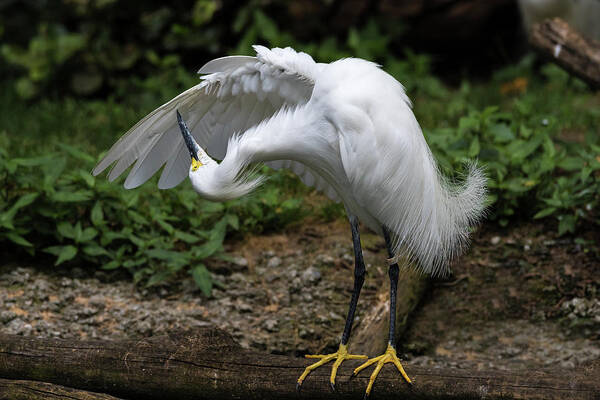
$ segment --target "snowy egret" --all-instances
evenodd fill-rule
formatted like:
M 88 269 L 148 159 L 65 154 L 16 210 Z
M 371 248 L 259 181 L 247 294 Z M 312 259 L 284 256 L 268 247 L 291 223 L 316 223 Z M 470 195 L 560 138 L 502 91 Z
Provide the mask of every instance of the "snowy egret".
M 313 186 L 331 198 L 343 202 L 350 222 L 355 257 L 354 288 L 338 351 L 332 354 L 306 356 L 321 359 L 307 368 L 297 381 L 298 389 L 311 370 L 333 360 L 330 382 L 333 389 L 338 368 L 345 359 L 367 359 L 366 355 L 349 354 L 347 347 L 356 308 L 365 275 L 359 232 L 359 220 L 384 237 L 389 252 L 390 302 L 389 346 L 383 355 L 370 359 L 354 370 L 354 374 L 377 362 L 366 389 L 367 397 L 377 375 L 385 363 L 394 363 L 407 382 L 411 383 L 396 354 L 395 327 L 395 306 L 400 256 L 413 260 L 421 271 L 432 274 L 445 274 L 449 260 L 461 250 L 467 242 L 469 229 L 482 214 L 485 191 L 485 178 L 479 169 L 472 164 L 462 185 L 450 185 L 440 174 L 412 111 L 410 102 L 402 85 L 372 62 L 354 58 L 343 59 L 329 64 L 317 63 L 307 54 L 288 48 L 270 49 L 255 45 L 256 57 L 234 56 L 212 60 L 200 69 L 201 82 L 155 110 L 139 122 L 114 145 L 92 172 L 97 175 L 116 161 L 108 176 L 112 181 L 135 162 L 124 184 L 126 188 L 134 188 L 146 181 L 166 163 L 158 183 L 160 188 L 172 188 L 189 176 L 194 189 L 205 199 L 220 201 L 241 197 L 254 189 L 263 181 L 250 173 L 252 165 L 265 163 L 275 168 L 290 168 L 305 184 Z

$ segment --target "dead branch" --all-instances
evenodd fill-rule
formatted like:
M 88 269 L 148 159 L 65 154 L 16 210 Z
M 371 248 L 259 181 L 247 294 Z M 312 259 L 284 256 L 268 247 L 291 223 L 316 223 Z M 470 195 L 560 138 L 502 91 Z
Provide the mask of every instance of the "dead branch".
M 531 32 L 530 41 L 534 48 L 589 84 L 596 89 L 600 89 L 600 43 L 584 38 L 564 21 L 559 18 L 555 18 L 551 20 L 549 19 L 542 23 L 534 25 Z

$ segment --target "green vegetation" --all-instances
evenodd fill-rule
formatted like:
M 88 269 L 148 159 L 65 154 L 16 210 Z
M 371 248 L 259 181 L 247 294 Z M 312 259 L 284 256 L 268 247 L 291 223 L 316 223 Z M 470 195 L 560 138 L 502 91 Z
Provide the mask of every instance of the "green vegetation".
M 185 51 L 185 46 L 206 48 L 205 55 L 226 51 L 225 46 L 210 47 L 203 38 L 198 44 L 189 42 L 201 30 L 216 41 L 224 35 L 221 21 L 212 19 L 216 2 L 197 1 L 188 26 L 174 22 L 178 14 L 162 14 L 157 7 L 142 14 L 138 23 L 156 29 L 143 38 L 131 39 L 133 48 L 115 44 L 117 32 L 102 32 L 96 27 L 83 33 L 69 32 L 52 21 L 30 33 L 27 46 L 11 43 L 3 45 L 1 55 L 12 67 L 6 70 L 17 79 L 0 86 L 0 248 L 14 248 L 30 254 L 51 254 L 56 265 L 71 262 L 109 269 L 124 268 L 139 282 L 151 285 L 188 271 L 205 293 L 210 293 L 212 282 L 204 261 L 211 258 L 226 258 L 222 243 L 226 236 L 280 229 L 310 214 L 316 219 L 342 215 L 342 207 L 324 200 L 322 205 L 311 208 L 302 200 L 309 191 L 290 172 L 263 170 L 271 179 L 254 195 L 219 205 L 199 199 L 187 182 L 172 191 L 157 191 L 155 179 L 132 192 L 89 173 L 103 150 L 147 112 L 198 80 L 175 54 Z M 372 20 L 359 29 L 350 28 L 345 37 L 327 37 L 308 43 L 295 41 L 290 33 L 282 32 L 269 16 L 250 3 L 236 13 L 232 27 L 237 37 L 229 52 L 249 53 L 252 42 L 275 46 L 289 45 L 311 53 L 320 62 L 353 55 L 377 61 L 405 85 L 433 152 L 445 171 L 460 170 L 467 160 L 476 159 L 486 168 L 489 179 L 489 220 L 504 226 L 517 219 L 542 218 L 555 222 L 559 234 L 576 233 L 581 224 L 599 224 L 600 188 L 600 97 L 552 64 L 538 70 L 531 55 L 518 64 L 497 72 L 487 83 L 464 82 L 457 88 L 448 88 L 430 72 L 430 58 L 407 50 L 401 57 L 388 48 L 393 30 Z M 69 95 L 57 95 L 57 79 L 66 73 L 73 78 Z M 80 10 L 79 24 L 89 23 L 103 9 L 97 5 L 92 9 Z M 72 95 L 97 93 L 103 88 L 111 94 L 107 98 L 83 99 Z M 96 2 L 110 8 L 120 1 Z M 154 51 L 152 38 L 162 38 Z M 89 45 L 97 40 L 97 48 Z

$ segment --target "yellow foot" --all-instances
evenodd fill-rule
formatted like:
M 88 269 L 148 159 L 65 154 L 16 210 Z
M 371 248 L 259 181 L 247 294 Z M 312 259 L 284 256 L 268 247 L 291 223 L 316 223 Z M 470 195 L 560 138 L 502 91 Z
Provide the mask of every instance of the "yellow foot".
M 366 398 L 369 396 L 374 382 L 377 376 L 385 363 L 393 363 L 398 369 L 406 381 L 410 384 L 412 384 L 411 380 L 407 375 L 396 354 L 396 351 L 389 343 L 387 349 L 383 355 L 370 359 L 363 364 L 358 367 L 354 370 L 353 375 L 357 374 L 362 370 L 375 363 L 377 363 L 377 365 L 371 376 L 366 390 L 365 397 Z
M 303 373 L 298 379 L 296 387 L 299 391 L 304 380 L 311 371 L 327 363 L 332 360 L 335 360 L 332 369 L 330 379 L 331 388 L 335 391 L 335 378 L 339 367 L 344 360 L 351 359 L 367 359 L 367 355 L 354 355 L 348 353 L 346 345 L 340 344 L 338 351 L 335 353 L 324 355 L 306 355 L 305 358 L 317 358 L 321 360 L 307 367 Z

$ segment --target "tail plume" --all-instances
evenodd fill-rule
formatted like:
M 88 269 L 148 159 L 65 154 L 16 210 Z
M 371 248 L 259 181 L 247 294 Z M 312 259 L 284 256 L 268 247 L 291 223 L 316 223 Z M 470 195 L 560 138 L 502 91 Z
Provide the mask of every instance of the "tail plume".
M 467 174 L 462 184 L 453 184 L 438 171 L 434 160 L 431 156 L 429 162 L 425 169 L 427 174 L 431 172 L 434 184 L 425 194 L 423 200 L 423 206 L 415 210 L 416 215 L 412 215 L 408 218 L 416 223 L 411 226 L 406 224 L 406 219 L 402 225 L 398 224 L 394 227 L 390 227 L 394 233 L 394 252 L 398 258 L 406 258 L 417 263 L 423 272 L 436 276 L 443 276 L 449 273 L 449 262 L 455 257 L 462 253 L 469 241 L 469 234 L 471 229 L 481 218 L 485 214 L 486 178 L 483 170 L 474 163 L 467 164 Z

